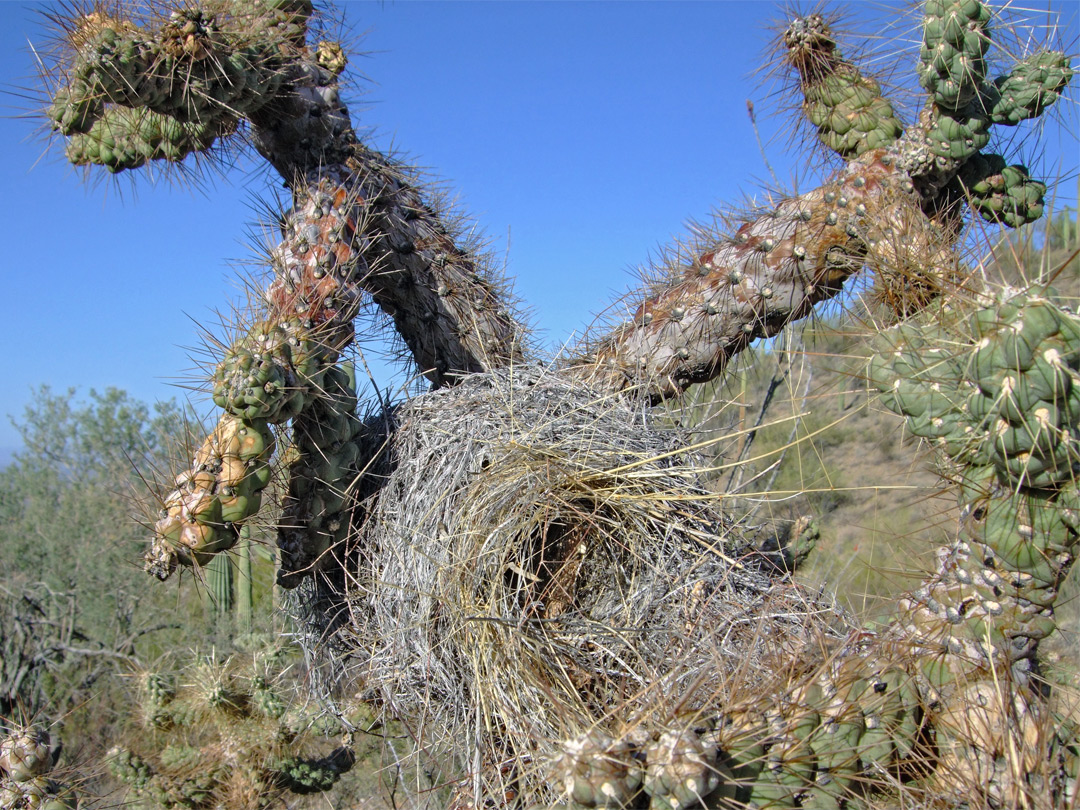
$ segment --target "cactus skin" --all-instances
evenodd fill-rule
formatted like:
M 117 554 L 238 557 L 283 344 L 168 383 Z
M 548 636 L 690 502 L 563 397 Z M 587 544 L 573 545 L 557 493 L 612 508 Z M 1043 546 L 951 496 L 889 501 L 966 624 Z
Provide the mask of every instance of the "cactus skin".
M 852 162 L 835 178 L 817 190 L 786 201 L 742 226 L 733 237 L 709 242 L 694 250 L 690 260 L 672 268 L 667 286 L 641 304 L 631 319 L 597 342 L 576 363 L 594 383 L 617 390 L 635 389 L 657 399 L 677 394 L 693 383 L 706 381 L 720 374 L 731 356 L 745 349 L 755 339 L 775 335 L 788 323 L 811 313 L 813 306 L 838 294 L 844 281 L 868 264 L 886 267 L 927 267 L 943 273 L 952 265 L 951 236 L 921 215 L 913 186 L 891 151 L 875 150 Z
M 903 128 L 889 101 L 882 96 L 880 85 L 872 79 L 863 76 L 856 67 L 842 57 L 830 30 L 822 15 L 816 13 L 793 21 L 784 33 L 785 60 L 797 70 L 804 99 L 803 114 L 817 129 L 818 137 L 826 147 L 847 159 L 858 157 L 868 151 L 888 146 L 899 138 Z
M 228 616 L 231 612 L 233 603 L 233 584 L 234 576 L 232 560 L 226 555 L 217 555 L 206 565 L 206 577 L 209 594 L 215 614 Z
M 278 545 L 281 552 L 278 580 L 285 587 L 295 587 L 304 578 L 320 567 L 320 562 L 329 550 L 344 539 L 350 528 L 349 512 L 352 500 L 348 491 L 356 478 L 360 449 L 357 441 L 362 425 L 356 414 L 355 373 L 351 365 L 332 367 L 325 372 L 321 394 L 293 421 L 293 437 L 288 458 L 289 486 L 279 524 Z

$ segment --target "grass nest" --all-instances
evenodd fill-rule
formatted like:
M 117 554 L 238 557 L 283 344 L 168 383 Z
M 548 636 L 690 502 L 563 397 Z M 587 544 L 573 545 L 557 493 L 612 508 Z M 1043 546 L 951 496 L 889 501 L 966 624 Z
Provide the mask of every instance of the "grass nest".
M 601 394 L 562 371 L 521 366 L 467 378 L 458 385 L 418 397 L 367 420 L 364 458 L 374 459 L 358 480 L 351 539 L 328 555 L 294 600 L 306 623 L 312 660 L 336 662 L 335 683 L 375 701 L 408 727 L 426 761 L 463 780 L 475 801 L 511 790 L 548 804 L 559 794 L 548 770 L 565 741 L 597 728 L 617 738 L 709 723 L 740 698 L 759 703 L 776 677 L 790 683 L 792 666 L 812 666 L 825 637 L 842 638 L 850 628 L 831 601 L 811 599 L 773 566 L 745 528 L 702 483 L 703 460 L 692 452 L 694 438 L 625 397 Z

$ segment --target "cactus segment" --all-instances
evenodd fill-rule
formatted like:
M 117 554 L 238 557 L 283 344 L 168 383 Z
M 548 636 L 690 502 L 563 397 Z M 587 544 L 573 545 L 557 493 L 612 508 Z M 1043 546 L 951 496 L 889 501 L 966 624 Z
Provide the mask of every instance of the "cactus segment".
M 977 153 L 989 143 L 989 131 L 990 121 L 980 108 L 970 106 L 953 112 L 938 111 L 926 136 L 927 144 L 934 155 L 953 161 L 960 165 L 969 158 Z
M 335 785 L 343 773 L 347 772 L 353 764 L 353 759 L 350 753 L 343 749 L 339 749 L 330 755 L 318 760 L 304 759 L 292 757 L 280 760 L 274 764 L 274 783 L 299 795 L 304 795 L 327 791 Z
M 635 747 L 629 740 L 615 740 L 598 730 L 593 730 L 575 739 L 564 742 L 561 754 L 554 766 L 555 773 L 561 780 L 569 797 L 576 805 L 589 808 L 622 808 L 630 805 L 641 789 L 642 769 Z
M 1074 74 L 1068 57 L 1058 51 L 1040 51 L 1019 62 L 1008 75 L 995 79 L 992 89 L 988 91 L 990 118 L 993 123 L 1011 126 L 1027 119 L 1041 115 L 1046 108 L 1056 102 Z
M 294 417 L 302 410 L 306 398 L 319 383 L 319 375 L 323 351 L 299 319 L 290 318 L 281 323 L 265 321 L 258 322 L 232 345 L 215 371 L 213 397 L 215 404 L 237 417 L 248 420 L 260 419 L 276 425 Z
M 966 662 L 959 671 L 1005 663 L 1024 676 L 1024 662 L 1034 657 L 1038 642 L 1054 630 L 1053 609 L 1059 587 L 1071 565 L 1078 536 L 1072 509 L 1080 479 L 1080 318 L 1047 296 L 1012 291 L 960 321 L 926 329 L 919 338 L 913 324 L 894 331 L 892 348 L 873 359 L 868 376 L 883 394 L 881 403 L 906 417 L 912 432 L 933 440 L 946 460 L 947 476 L 957 480 L 961 508 L 967 516 L 965 540 L 944 557 L 938 573 L 901 603 L 907 628 L 917 637 L 931 640 Z
M 43 730 L 32 727 L 15 729 L 0 740 L 0 771 L 9 779 L 15 782 L 26 782 L 46 773 L 51 766 L 51 760 L 48 734 Z
M 168 115 L 147 111 L 118 107 L 105 110 L 85 133 L 70 135 L 65 153 L 72 165 L 101 165 L 114 173 L 127 169 L 136 169 L 152 159 L 178 162 L 191 153 L 209 149 L 217 137 L 235 130 L 236 121 L 219 122 L 212 127 L 200 122 L 182 122 Z
M 139 697 L 140 721 L 145 729 L 165 729 L 174 721 L 169 709 L 169 705 L 176 694 L 176 688 L 171 678 L 162 672 L 146 671 L 140 679 Z
M 902 133 L 903 128 L 889 101 L 882 96 L 880 85 L 875 81 L 862 75 L 858 69 L 840 55 L 831 32 L 822 15 L 816 13 L 793 20 L 783 37 L 787 61 L 799 72 L 800 86 L 804 97 L 803 114 L 817 129 L 818 136 L 825 146 L 846 159 L 857 157 L 869 151 L 887 146 L 897 140 Z
M 744 225 L 732 236 L 700 246 L 688 260 L 670 268 L 671 278 L 662 291 L 644 301 L 629 321 L 616 329 L 579 361 L 593 379 L 617 390 L 638 384 L 654 400 L 680 392 L 692 383 L 717 377 L 729 358 L 758 338 L 774 335 L 786 324 L 809 313 L 815 304 L 838 294 L 844 281 L 868 264 L 880 269 L 913 268 L 908 278 L 919 272 L 926 288 L 917 290 L 921 304 L 942 290 L 940 280 L 954 264 L 950 236 L 933 225 L 918 211 L 913 184 L 889 153 L 879 149 L 852 161 L 833 181 L 810 193 L 784 201 Z
M 350 364 L 330 368 L 325 372 L 321 391 L 294 421 L 292 443 L 288 457 L 289 487 L 279 525 L 278 544 L 281 554 L 279 581 L 284 587 L 293 587 L 311 572 L 328 550 L 344 539 L 349 527 L 348 510 L 350 502 L 349 491 L 355 477 L 360 450 L 357 440 L 362 426 L 356 414 L 355 374 Z
M 958 180 L 970 204 L 986 221 L 1003 224 L 1015 228 L 1035 221 L 1043 215 L 1046 184 L 1030 179 L 1026 167 L 1019 165 L 1007 166 L 1001 155 L 974 155 L 962 168 L 958 176 Z
M 651 807 L 655 809 L 677 810 L 700 805 L 701 801 L 715 791 L 721 783 L 721 775 L 716 766 L 717 750 L 704 742 L 690 729 L 678 732 L 667 731 L 645 748 L 646 767 L 643 785 L 644 789 L 652 798 Z
M 263 490 L 270 481 L 270 461 L 274 448 L 274 438 L 265 419 L 245 420 L 226 413 L 196 454 L 191 468 L 176 478 L 177 489 L 166 497 L 160 518 L 155 525 L 154 542 L 146 557 L 147 569 L 161 578 L 167 577 L 177 564 L 204 566 L 217 553 L 233 547 L 237 541 L 238 525 L 258 512 Z
M 113 172 L 137 168 L 152 160 L 178 162 L 190 153 L 208 150 L 217 139 L 235 133 L 239 120 L 256 113 L 279 93 L 285 80 L 283 53 L 302 44 L 306 33 L 306 12 L 274 9 L 270 3 L 217 3 L 177 10 L 161 23 L 143 26 L 95 11 L 78 18 L 69 34 L 71 56 L 46 112 L 52 128 L 68 139 L 66 156 L 75 165 L 101 165 Z
M 221 615 L 227 615 L 232 611 L 234 574 L 233 567 L 233 561 L 226 555 L 217 555 L 206 565 L 206 577 L 209 595 L 212 602 L 214 613 Z
M 946 111 L 957 111 L 978 100 L 986 75 L 985 55 L 990 45 L 988 25 L 991 18 L 990 8 L 977 0 L 929 0 L 925 6 L 919 74 L 920 83 L 931 95 L 937 106 Z

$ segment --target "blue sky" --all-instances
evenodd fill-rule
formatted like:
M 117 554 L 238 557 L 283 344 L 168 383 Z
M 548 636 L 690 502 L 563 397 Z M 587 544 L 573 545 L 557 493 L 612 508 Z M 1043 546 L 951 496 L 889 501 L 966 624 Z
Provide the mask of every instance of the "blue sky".
M 807 187 L 821 162 L 791 145 L 791 117 L 776 116 L 775 86 L 752 74 L 763 60 L 778 7 L 766 2 L 438 2 L 349 2 L 340 7 L 366 56 L 354 58 L 350 69 L 365 76 L 351 105 L 354 121 L 383 149 L 393 145 L 441 178 L 489 239 L 548 346 L 559 346 L 634 282 L 634 268 L 685 231 L 686 221 L 734 204 L 772 184 L 747 114 L 746 100 L 754 100 L 767 157 L 783 188 Z M 32 388 L 46 382 L 56 389 L 121 387 L 147 402 L 185 394 L 174 386 L 192 366 L 187 349 L 200 343 L 200 323 L 215 332 L 215 308 L 226 310 L 241 296 L 233 261 L 252 257 L 246 230 L 275 184 L 252 162 L 197 189 L 139 182 L 86 184 L 37 133 L 38 123 L 22 114 L 35 105 L 18 94 L 35 83 L 28 43 L 42 40 L 36 5 L 0 1 L 0 82 L 3 86 L 0 176 L 6 201 L 0 223 L 6 254 L 0 307 L 6 346 L 0 401 L 0 449 L 18 444 L 5 415 L 20 416 Z M 1059 203 L 1076 203 L 1077 105 L 1073 99 L 1045 131 L 1042 152 L 1018 154 L 1044 175 L 1071 173 Z M 892 41 L 893 57 L 872 60 L 885 73 L 915 61 L 913 20 L 894 25 L 907 4 L 852 4 L 850 27 Z M 1074 54 L 1078 43 L 1076 6 L 1065 4 L 1061 39 Z

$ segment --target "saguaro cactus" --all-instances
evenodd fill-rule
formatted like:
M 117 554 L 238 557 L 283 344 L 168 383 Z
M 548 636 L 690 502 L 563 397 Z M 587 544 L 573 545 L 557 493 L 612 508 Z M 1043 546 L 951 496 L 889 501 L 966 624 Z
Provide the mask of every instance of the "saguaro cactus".
M 816 134 L 846 164 L 819 188 L 756 213 L 731 234 L 708 237 L 684 250 L 626 320 L 546 365 L 531 355 L 503 289 L 443 223 L 407 170 L 359 142 L 337 90 L 341 48 L 307 41 L 310 4 L 277 0 L 203 1 L 166 16 L 74 15 L 49 114 L 73 161 L 122 170 L 207 149 L 218 139 L 246 135 L 293 192 L 263 309 L 240 328 L 213 375 L 214 401 L 225 413 L 165 502 L 147 562 L 162 580 L 179 565 L 207 566 L 257 513 L 275 456 L 288 480 L 279 533 L 283 585 L 296 588 L 315 657 L 330 656 L 373 703 L 398 715 L 449 780 L 461 779 L 452 806 L 574 803 L 585 807 L 838 807 L 890 788 L 994 806 L 1062 804 L 1075 798 L 1079 762 L 1076 729 L 1055 716 L 1035 676 L 1039 641 L 1053 630 L 1052 607 L 1077 539 L 1079 318 L 1066 304 L 1037 289 L 997 298 L 977 285 L 956 254 L 969 203 L 990 222 L 1018 226 L 1040 217 L 1045 186 L 985 148 L 992 128 L 1039 116 L 1063 93 L 1073 74 L 1065 54 L 1039 48 L 990 81 L 994 11 L 979 0 L 927 0 L 918 70 L 926 106 L 906 128 L 877 83 L 841 55 L 830 28 L 818 14 L 792 21 L 781 40 Z M 688 438 L 660 427 L 649 404 L 721 374 L 732 356 L 832 299 L 859 272 L 881 278 L 897 326 L 867 375 L 916 433 L 940 444 L 947 475 L 958 484 L 967 534 L 941 556 L 941 569 L 899 603 L 892 625 L 870 633 L 774 563 L 803 553 L 753 544 L 719 498 L 705 488 Z M 361 420 L 353 372 L 343 360 L 364 295 L 386 311 L 434 391 Z M 118 764 L 136 785 L 150 773 L 129 757 Z

